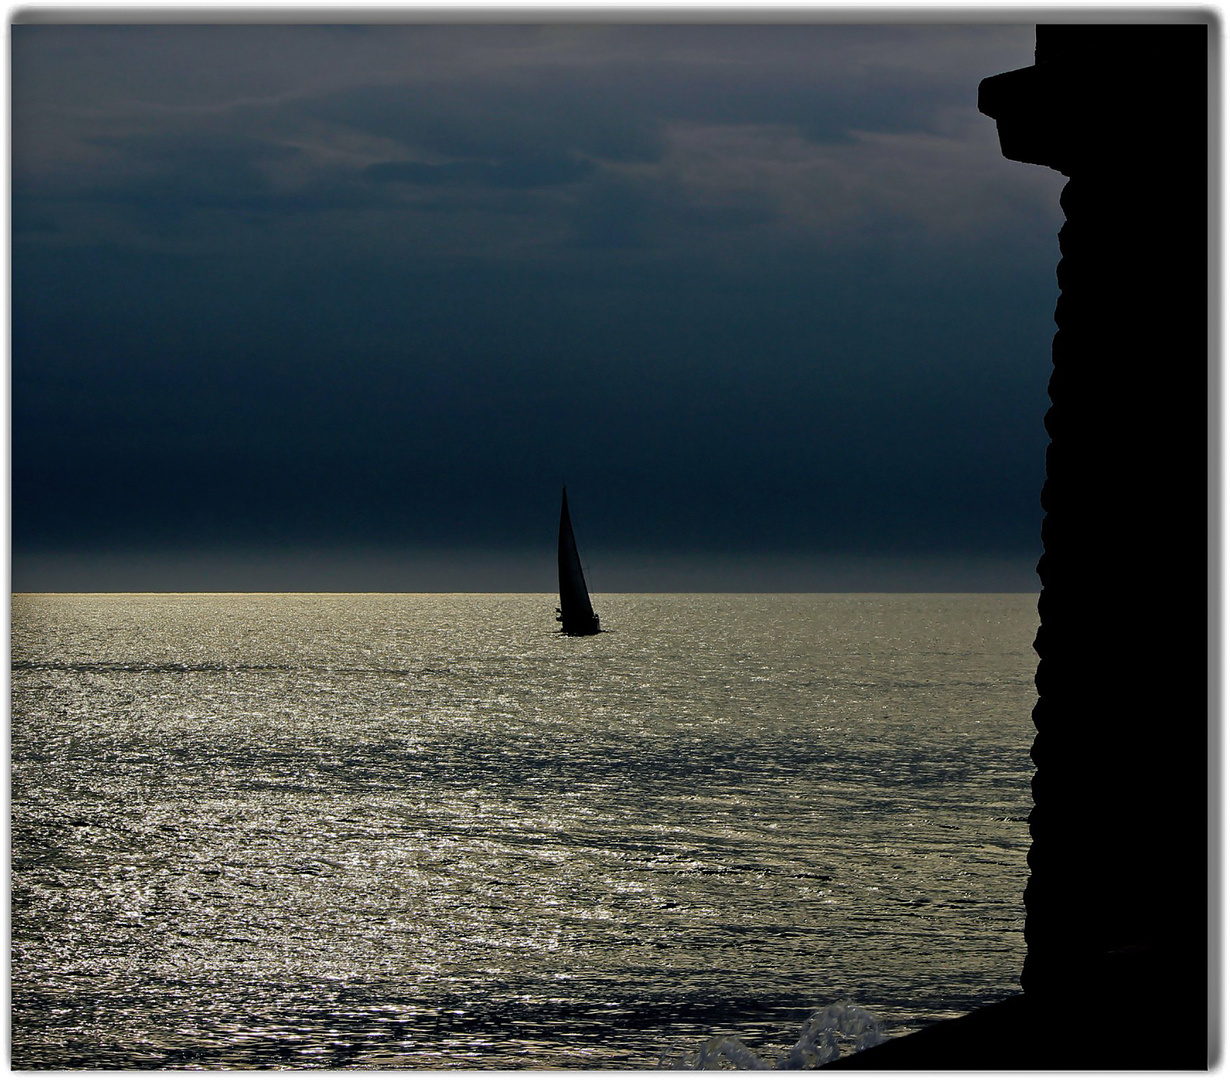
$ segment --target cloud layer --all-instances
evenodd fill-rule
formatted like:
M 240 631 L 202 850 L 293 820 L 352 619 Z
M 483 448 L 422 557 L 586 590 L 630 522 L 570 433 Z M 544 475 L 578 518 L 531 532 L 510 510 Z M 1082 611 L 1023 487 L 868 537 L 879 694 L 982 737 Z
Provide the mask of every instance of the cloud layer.
M 593 501 L 591 529 L 611 550 L 926 555 L 960 552 L 1031 559 L 1036 544 L 1059 179 L 1001 159 L 992 125 L 973 108 L 980 77 L 1031 62 L 1030 27 L 674 26 L 16 27 L 13 33 L 13 550 L 100 550 L 119 543 L 214 546 L 377 542 L 406 550 L 549 545 L 551 506 L 562 476 Z

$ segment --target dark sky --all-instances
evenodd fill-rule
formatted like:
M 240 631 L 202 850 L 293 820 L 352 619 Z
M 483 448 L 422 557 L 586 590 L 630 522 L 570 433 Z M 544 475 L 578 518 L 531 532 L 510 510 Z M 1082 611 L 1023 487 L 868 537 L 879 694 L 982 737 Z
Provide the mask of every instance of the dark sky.
M 579 542 L 595 589 L 1035 589 L 1061 176 L 1001 158 L 993 122 L 975 111 L 980 78 L 1032 63 L 1032 26 L 791 25 L 12 26 L 12 588 L 26 590 L 552 590 L 560 481 L 567 480 Z

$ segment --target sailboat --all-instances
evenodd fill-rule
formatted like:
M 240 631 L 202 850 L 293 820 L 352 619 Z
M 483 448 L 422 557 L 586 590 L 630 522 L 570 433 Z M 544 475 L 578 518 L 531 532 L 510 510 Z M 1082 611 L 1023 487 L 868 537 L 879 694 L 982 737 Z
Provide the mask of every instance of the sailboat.
M 584 577 L 570 517 L 565 485 L 563 495 L 559 531 L 558 555 L 560 602 L 556 617 L 564 634 L 576 637 L 600 633 L 599 617 L 593 610 Z

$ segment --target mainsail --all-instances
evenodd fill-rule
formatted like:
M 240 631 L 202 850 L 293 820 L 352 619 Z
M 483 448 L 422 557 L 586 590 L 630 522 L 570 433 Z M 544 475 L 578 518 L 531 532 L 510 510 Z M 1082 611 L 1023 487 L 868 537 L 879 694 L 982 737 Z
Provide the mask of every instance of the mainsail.
M 559 532 L 558 555 L 560 600 L 557 617 L 563 633 L 575 636 L 591 635 L 599 632 L 599 618 L 593 610 L 584 578 L 568 508 L 566 486 L 563 493 Z

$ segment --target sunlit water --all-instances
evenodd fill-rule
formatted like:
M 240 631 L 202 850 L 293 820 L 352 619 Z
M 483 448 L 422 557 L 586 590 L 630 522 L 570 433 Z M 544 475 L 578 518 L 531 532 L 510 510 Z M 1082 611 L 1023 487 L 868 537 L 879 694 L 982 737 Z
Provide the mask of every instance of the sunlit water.
M 606 633 L 579 640 L 553 633 L 554 597 L 542 595 L 14 596 L 12 602 L 12 1065 L 107 1068 L 206 1066 L 650 1068 L 722 1032 L 755 1049 L 790 1045 L 812 1010 L 845 999 L 871 1012 L 891 1036 L 1015 993 L 1021 964 L 1037 598 L 1027 595 L 623 595 L 596 598 Z

